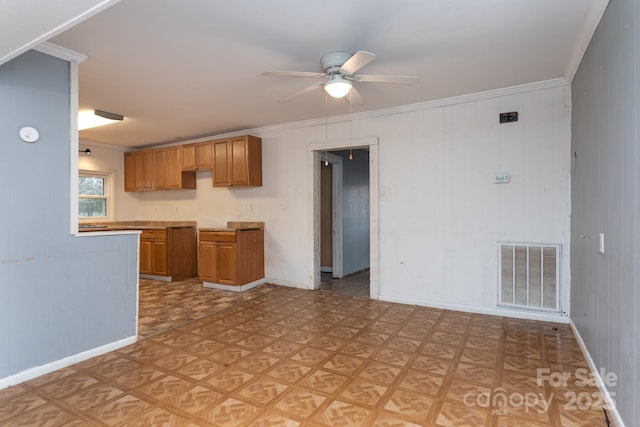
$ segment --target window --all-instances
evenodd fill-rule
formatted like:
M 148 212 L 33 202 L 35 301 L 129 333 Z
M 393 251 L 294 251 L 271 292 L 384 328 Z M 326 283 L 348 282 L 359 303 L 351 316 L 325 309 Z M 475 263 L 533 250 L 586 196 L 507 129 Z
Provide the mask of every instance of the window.
M 80 219 L 110 219 L 113 215 L 113 202 L 111 194 L 112 180 L 112 174 L 108 173 L 92 171 L 79 171 L 78 187 L 78 199 L 79 203 L 78 210 Z

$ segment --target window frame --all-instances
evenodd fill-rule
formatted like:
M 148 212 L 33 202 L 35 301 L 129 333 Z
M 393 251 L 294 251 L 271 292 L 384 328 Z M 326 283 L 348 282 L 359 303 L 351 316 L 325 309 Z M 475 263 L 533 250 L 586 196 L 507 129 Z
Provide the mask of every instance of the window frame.
M 101 221 L 111 221 L 114 219 L 115 199 L 113 188 L 115 187 L 114 178 L 114 173 L 107 171 L 101 171 L 80 169 L 78 173 L 78 184 L 75 189 L 78 193 L 78 202 L 76 208 L 79 223 Z M 79 204 L 82 199 L 105 199 L 107 216 L 81 216 L 79 210 Z M 104 187 L 104 195 L 100 196 L 92 195 L 80 195 L 78 186 L 81 177 L 89 177 L 102 178 Z

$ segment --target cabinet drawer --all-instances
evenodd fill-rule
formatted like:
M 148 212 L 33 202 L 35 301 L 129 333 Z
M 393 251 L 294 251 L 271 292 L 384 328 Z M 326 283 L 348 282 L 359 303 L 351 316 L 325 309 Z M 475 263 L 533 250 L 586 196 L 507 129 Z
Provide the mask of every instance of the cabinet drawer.
M 235 231 L 220 231 L 212 232 L 202 231 L 199 233 L 200 241 L 204 241 L 227 242 L 236 242 L 236 235 Z
M 166 229 L 157 229 L 152 230 L 142 230 L 141 236 L 141 240 L 166 240 Z

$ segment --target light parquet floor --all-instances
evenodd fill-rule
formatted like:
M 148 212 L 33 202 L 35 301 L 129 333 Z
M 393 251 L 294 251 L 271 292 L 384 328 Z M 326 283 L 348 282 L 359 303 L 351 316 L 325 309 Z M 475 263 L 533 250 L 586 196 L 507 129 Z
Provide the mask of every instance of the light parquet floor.
M 576 382 L 575 372 L 588 366 L 568 325 L 519 320 L 369 300 L 364 271 L 350 287 L 333 280 L 317 292 L 265 285 L 242 294 L 205 289 L 195 279 L 169 284 L 141 280 L 140 301 L 140 342 L 0 391 L 0 426 L 449 426 L 607 426 L 595 386 Z M 571 373 L 567 384 L 538 383 L 538 368 L 547 368 L 550 373 Z

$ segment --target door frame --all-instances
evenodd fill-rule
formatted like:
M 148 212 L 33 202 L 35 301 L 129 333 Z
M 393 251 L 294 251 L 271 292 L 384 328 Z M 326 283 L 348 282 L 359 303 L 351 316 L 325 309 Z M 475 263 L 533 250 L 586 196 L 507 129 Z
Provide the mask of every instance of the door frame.
M 320 167 L 321 153 L 328 151 L 336 151 L 342 149 L 366 148 L 369 152 L 369 184 L 370 206 L 370 228 L 369 232 L 370 244 L 370 299 L 379 299 L 379 242 L 378 193 L 378 179 L 379 175 L 378 166 L 378 149 L 379 137 L 374 137 L 335 140 L 309 144 L 307 166 L 308 174 L 308 241 L 313 243 L 308 269 L 309 275 L 308 289 L 319 289 L 321 282 L 320 253 L 320 223 L 319 219 L 320 213 Z
M 332 253 L 332 278 L 343 278 L 343 246 L 342 211 L 343 197 L 342 199 L 343 189 L 343 158 L 338 155 L 332 154 L 328 152 L 320 152 L 320 163 L 326 160 L 332 167 Z

